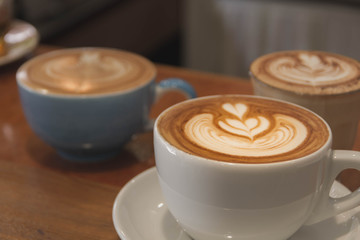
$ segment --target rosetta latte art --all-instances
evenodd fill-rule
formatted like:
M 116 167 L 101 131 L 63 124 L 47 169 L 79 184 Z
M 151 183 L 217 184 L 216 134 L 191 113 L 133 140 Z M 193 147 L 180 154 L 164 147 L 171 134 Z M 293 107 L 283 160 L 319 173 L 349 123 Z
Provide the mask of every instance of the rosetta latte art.
M 132 66 L 124 61 L 122 62 L 114 57 L 108 56 L 100 56 L 100 52 L 84 52 L 76 62 L 74 59 L 69 57 L 65 57 L 51 60 L 44 64 L 44 68 L 49 77 L 62 80 L 67 77 L 68 78 L 75 79 L 79 81 L 91 81 L 95 82 L 106 81 L 113 81 L 118 78 L 121 77 L 131 70 Z
M 155 66 L 149 61 L 141 56 L 128 52 L 119 50 L 102 48 L 73 48 L 75 49 L 58 50 L 41 55 L 27 62 L 19 71 L 20 80 L 25 84 L 33 89 L 45 94 L 49 93 L 77 95 L 118 93 L 118 92 L 131 90 L 144 85 L 153 80 L 156 74 Z
M 89 52 L 84 52 L 77 58 L 66 56 L 50 60 L 44 64 L 44 70 L 48 77 L 61 83 L 61 87 L 69 91 L 78 92 L 86 92 L 97 86 L 97 85 L 113 83 L 117 84 L 123 79 L 126 74 L 131 73 L 133 66 L 126 61 L 110 56 L 102 56 L 98 51 L 87 51 Z
M 240 103 L 234 104 L 226 103 L 221 106 L 226 112 L 230 113 L 232 117 L 214 123 L 214 116 L 210 113 L 203 113 L 195 116 L 188 121 L 185 126 L 185 131 L 190 139 L 202 147 L 210 150 L 225 154 L 237 156 L 260 157 L 277 155 L 291 151 L 303 143 L 307 136 L 307 128 L 302 122 L 290 116 L 279 114 L 274 115 L 275 124 L 271 125 L 270 120 L 266 116 L 247 117 L 249 107 L 245 104 Z

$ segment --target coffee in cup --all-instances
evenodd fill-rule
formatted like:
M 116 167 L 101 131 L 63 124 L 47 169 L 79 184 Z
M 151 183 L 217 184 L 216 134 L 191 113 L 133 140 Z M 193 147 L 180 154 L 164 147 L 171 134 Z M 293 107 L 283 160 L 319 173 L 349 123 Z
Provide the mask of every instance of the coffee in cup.
M 224 97 L 203 98 L 196 101 L 189 101 L 169 110 L 158 119 L 159 133 L 172 145 L 179 149 L 192 155 L 214 160 L 235 163 L 250 163 L 254 164 L 286 161 L 303 157 L 317 151 L 328 141 L 329 135 L 327 126 L 320 118 L 308 111 L 286 103 L 254 98 L 246 98 L 238 96 Z
M 36 134 L 46 142 L 55 147 L 62 156 L 67 159 L 86 162 L 105 159 L 114 155 L 121 150 L 121 146 L 127 142 L 133 134 L 143 131 L 152 127 L 153 121 L 148 117 L 150 108 L 156 97 L 171 90 L 181 90 L 187 98 L 194 97 L 195 93 L 192 87 L 182 79 L 168 79 L 155 83 L 156 69 L 155 65 L 142 56 L 122 50 L 103 48 L 76 48 L 58 50 L 35 57 L 22 65 L 17 72 L 16 76 L 22 104 L 28 122 Z
M 251 64 L 250 71 L 255 94 L 257 95 L 277 98 L 296 103 L 314 111 L 324 118 L 331 126 L 334 136 L 334 147 L 344 149 L 352 149 L 356 135 L 356 131 L 360 117 L 360 63 L 353 59 L 341 55 L 318 51 L 300 51 L 287 51 L 271 53 L 260 57 Z
M 328 124 L 315 113 L 298 105 L 278 100 L 262 97 L 238 95 L 219 95 L 192 99 L 177 104 L 162 112 L 156 120 L 154 130 L 154 143 L 156 164 L 160 186 L 169 210 L 183 229 L 195 240 L 219 240 L 223 239 L 246 240 L 286 240 L 303 225 L 316 223 L 358 206 L 360 199 L 360 193 L 334 200 L 328 196 L 336 176 L 346 168 L 360 169 L 360 152 L 339 150 L 331 150 L 332 134 Z
M 84 95 L 111 94 L 119 92 L 131 91 L 136 88 L 147 84 L 155 78 L 156 74 L 156 69 L 154 64 L 141 56 L 129 52 L 110 49 L 85 48 L 83 49 L 72 49 L 57 51 L 38 57 L 25 64 L 18 73 L 19 79 L 26 87 L 38 92 L 50 94 L 73 95 Z

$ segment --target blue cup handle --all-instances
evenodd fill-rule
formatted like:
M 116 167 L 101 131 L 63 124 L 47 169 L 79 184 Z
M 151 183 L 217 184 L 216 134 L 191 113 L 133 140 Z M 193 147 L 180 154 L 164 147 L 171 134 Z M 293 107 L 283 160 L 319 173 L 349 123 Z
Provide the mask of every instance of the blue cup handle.
M 167 78 L 157 83 L 155 90 L 155 102 L 163 95 L 166 93 L 173 91 L 178 91 L 185 95 L 186 98 L 188 99 L 197 97 L 196 91 L 194 89 L 189 83 L 182 79 L 178 78 Z M 145 127 L 145 130 L 151 131 L 153 128 L 155 119 L 149 119 Z
M 157 84 L 155 92 L 156 94 L 156 99 L 160 98 L 163 94 L 172 91 L 179 91 L 183 93 L 188 99 L 193 98 L 197 96 L 195 91 L 193 87 L 188 83 L 182 79 L 178 78 L 168 78 L 163 80 Z

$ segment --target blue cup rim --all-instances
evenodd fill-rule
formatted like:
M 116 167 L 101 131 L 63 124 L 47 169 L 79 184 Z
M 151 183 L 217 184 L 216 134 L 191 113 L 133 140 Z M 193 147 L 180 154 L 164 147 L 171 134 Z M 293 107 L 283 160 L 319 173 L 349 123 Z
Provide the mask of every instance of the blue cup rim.
M 27 61 L 19 67 L 16 73 L 16 79 L 18 86 L 30 93 L 43 96 L 57 98 L 72 99 L 99 98 L 108 97 L 122 95 L 137 91 L 138 90 L 149 85 L 155 81 L 157 74 L 157 70 L 155 66 L 151 61 L 144 57 L 138 54 L 131 52 L 112 48 L 96 47 L 80 47 L 78 48 L 69 48 L 56 50 L 39 55 Z M 110 92 L 94 93 L 87 93 L 83 94 L 71 93 L 62 93 L 50 92 L 45 89 L 35 89 L 29 86 L 24 83 L 28 77 L 26 72 L 26 68 L 35 61 L 54 55 L 58 54 L 60 52 L 79 51 L 90 50 L 94 50 L 94 49 L 110 51 L 115 51 L 122 52 L 133 55 L 143 60 L 150 65 L 153 71 L 153 75 L 149 79 L 143 83 L 132 88 L 121 90 L 114 91 Z

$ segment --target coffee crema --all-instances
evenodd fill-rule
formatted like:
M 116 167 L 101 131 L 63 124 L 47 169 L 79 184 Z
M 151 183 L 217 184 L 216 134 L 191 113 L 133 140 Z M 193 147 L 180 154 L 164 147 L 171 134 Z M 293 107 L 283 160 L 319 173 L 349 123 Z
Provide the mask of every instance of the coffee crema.
M 125 91 L 141 86 L 155 79 L 156 71 L 155 66 L 148 60 L 137 54 L 119 50 L 102 48 L 75 48 L 70 49 L 54 51 L 31 59 L 20 68 L 17 74 L 18 80 L 29 88 L 42 93 L 67 94 L 73 95 L 90 94 L 104 94 Z
M 302 157 L 317 151 L 328 141 L 329 131 L 324 121 L 308 110 L 284 102 L 247 96 L 233 95 L 220 95 L 186 101 L 171 107 L 163 112 L 157 120 L 157 128 L 161 136 L 172 145 L 181 150 L 190 154 L 214 160 L 236 163 L 264 163 L 285 161 Z
M 299 50 L 297 51 L 287 51 L 271 53 L 258 58 L 251 64 L 250 69 L 251 74 L 257 79 L 271 86 L 301 94 L 321 95 L 338 94 L 355 91 L 360 89 L 360 63 L 353 59 L 336 54 L 318 51 L 305 51 Z

